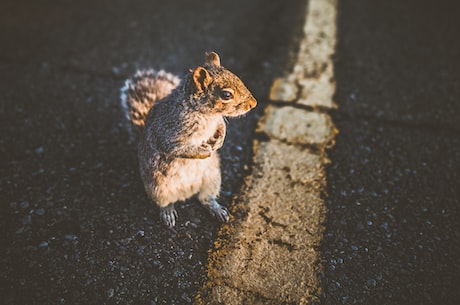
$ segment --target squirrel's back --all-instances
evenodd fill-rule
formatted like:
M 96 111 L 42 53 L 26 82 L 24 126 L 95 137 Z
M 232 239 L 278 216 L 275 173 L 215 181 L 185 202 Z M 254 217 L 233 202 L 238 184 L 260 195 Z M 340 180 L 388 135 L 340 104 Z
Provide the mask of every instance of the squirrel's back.
M 180 83 L 180 78 L 163 70 L 158 71 L 151 69 L 138 71 L 130 78 L 126 80 L 124 86 L 120 89 L 121 105 L 124 113 L 130 125 L 128 128 L 132 134 L 132 125 L 135 129 L 140 130 L 144 128 L 145 121 L 150 109 L 155 103 L 169 95 Z

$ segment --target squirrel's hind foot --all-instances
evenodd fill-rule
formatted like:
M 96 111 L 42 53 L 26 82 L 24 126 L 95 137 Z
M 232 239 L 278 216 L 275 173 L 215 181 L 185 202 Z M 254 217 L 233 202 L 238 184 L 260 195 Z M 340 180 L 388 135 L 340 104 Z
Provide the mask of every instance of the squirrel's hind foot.
M 228 222 L 229 220 L 229 213 L 227 209 L 218 203 L 215 199 L 211 199 L 209 203 L 204 205 L 208 208 L 208 209 L 211 215 L 217 218 L 219 221 L 224 222 Z
M 176 221 L 178 217 L 177 211 L 175 210 L 174 205 L 173 203 L 165 207 L 160 207 L 160 216 L 163 221 L 165 224 L 166 225 L 171 228 L 175 226 Z

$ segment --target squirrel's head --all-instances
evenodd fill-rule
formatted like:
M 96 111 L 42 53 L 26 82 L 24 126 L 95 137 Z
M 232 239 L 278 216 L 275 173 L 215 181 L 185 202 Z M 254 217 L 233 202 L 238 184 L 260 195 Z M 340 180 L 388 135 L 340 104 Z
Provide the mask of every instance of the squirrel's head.
M 204 65 L 191 70 L 191 85 L 194 97 L 210 112 L 214 113 L 218 113 L 224 116 L 240 116 L 255 107 L 257 103 L 255 99 L 239 77 L 220 65 L 220 59 L 218 54 L 214 52 L 210 52 L 205 54 L 205 60 Z

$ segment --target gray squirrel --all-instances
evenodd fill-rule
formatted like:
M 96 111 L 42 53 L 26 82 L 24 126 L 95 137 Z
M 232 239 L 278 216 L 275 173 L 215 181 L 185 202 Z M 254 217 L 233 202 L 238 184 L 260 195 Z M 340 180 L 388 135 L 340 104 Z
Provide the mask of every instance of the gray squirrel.
M 244 114 L 256 106 L 257 101 L 239 78 L 221 65 L 219 55 L 213 51 L 205 54 L 205 63 L 189 71 L 181 81 L 177 76 L 164 71 L 146 70 L 138 71 L 134 76 L 126 80 L 121 90 L 121 105 L 126 116 L 131 125 L 130 130 L 132 140 L 134 129 L 138 134 L 138 157 L 141 176 L 148 197 L 159 206 L 161 219 L 168 227 L 174 227 L 178 216 L 174 206 L 174 202 L 187 200 L 196 194 L 198 199 L 219 221 L 225 222 L 229 220 L 229 211 L 217 202 L 221 186 L 221 176 L 219 156 L 217 151 L 223 144 L 226 133 L 225 117 L 236 117 Z

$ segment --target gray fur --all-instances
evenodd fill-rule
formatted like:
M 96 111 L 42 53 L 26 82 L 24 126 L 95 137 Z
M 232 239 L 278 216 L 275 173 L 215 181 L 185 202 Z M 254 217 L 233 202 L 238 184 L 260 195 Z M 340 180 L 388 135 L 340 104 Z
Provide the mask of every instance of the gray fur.
M 173 205 L 176 201 L 182 201 L 196 195 L 201 203 L 209 209 L 210 213 L 222 221 L 227 221 L 229 217 L 228 211 L 216 202 L 221 186 L 220 162 L 217 151 L 223 144 L 226 132 L 224 117 L 240 116 L 256 106 L 256 100 L 238 77 L 220 65 L 220 57 L 213 52 L 206 55 L 205 65 L 192 69 L 178 85 L 178 78 L 163 71 L 157 72 L 153 70 L 140 71 L 127 81 L 122 89 L 122 106 L 127 117 L 140 132 L 138 154 L 140 170 L 145 189 L 150 199 L 160 207 L 161 217 L 166 224 L 171 227 L 175 225 L 177 214 Z
M 127 128 L 129 131 L 131 141 L 135 136 L 133 128 L 138 132 L 143 128 L 145 120 L 151 107 L 158 101 L 170 94 L 172 90 L 178 86 L 180 82 L 180 78 L 163 70 L 158 71 L 151 69 L 146 70 L 139 70 L 130 78 L 126 80 L 124 85 L 120 90 L 120 96 L 121 106 L 127 120 Z

